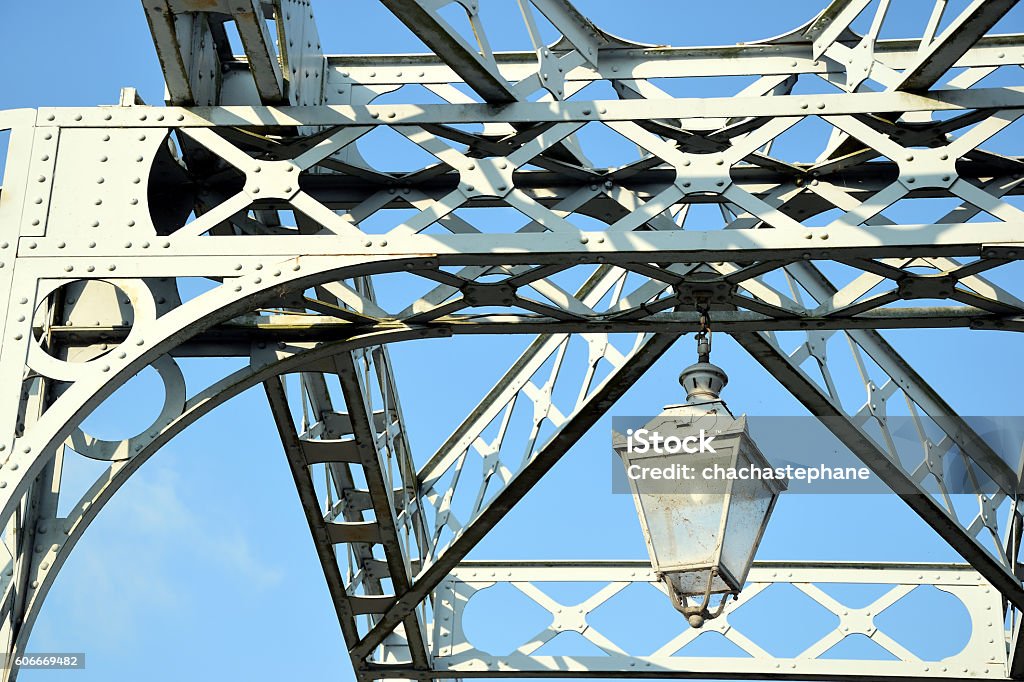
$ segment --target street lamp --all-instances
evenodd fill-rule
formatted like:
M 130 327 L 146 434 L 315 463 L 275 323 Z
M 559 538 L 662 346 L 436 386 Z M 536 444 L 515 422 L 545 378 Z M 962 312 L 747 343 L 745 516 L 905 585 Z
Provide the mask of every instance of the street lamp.
M 745 417 L 734 418 L 719 393 L 729 380 L 723 370 L 709 362 L 710 336 L 705 313 L 698 341 L 698 362 L 686 368 L 678 379 L 688 394 L 686 404 L 668 406 L 644 427 L 614 435 L 613 448 L 622 457 L 655 574 L 665 583 L 674 606 L 686 616 L 691 627 L 700 628 L 706 620 L 720 615 L 730 595 L 735 597 L 742 588 L 779 493 L 786 488 L 786 481 L 753 473 L 770 471 L 769 463 L 748 434 Z M 710 611 L 711 596 L 723 594 L 716 610 Z

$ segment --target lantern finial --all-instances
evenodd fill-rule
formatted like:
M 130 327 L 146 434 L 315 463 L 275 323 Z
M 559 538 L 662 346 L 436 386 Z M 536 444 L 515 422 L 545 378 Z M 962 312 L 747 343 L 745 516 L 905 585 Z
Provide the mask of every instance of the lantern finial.
M 697 349 L 698 358 L 696 363 L 684 369 L 679 378 L 679 382 L 686 391 L 687 402 L 691 404 L 711 402 L 720 400 L 720 392 L 728 382 L 728 378 L 724 370 L 710 362 L 711 342 L 712 331 L 710 325 L 710 318 L 709 309 L 706 305 L 697 307 L 700 314 L 700 329 L 696 335 Z

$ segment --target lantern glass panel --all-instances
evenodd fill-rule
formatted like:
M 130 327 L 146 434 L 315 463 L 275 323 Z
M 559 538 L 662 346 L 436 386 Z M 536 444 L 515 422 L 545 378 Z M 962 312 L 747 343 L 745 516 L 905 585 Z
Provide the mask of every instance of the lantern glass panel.
M 751 467 L 766 468 L 769 464 L 746 433 L 746 421 L 724 414 L 682 415 L 666 413 L 651 421 L 646 428 L 665 437 L 699 436 L 701 429 L 714 438 L 711 445 L 715 451 L 669 454 L 651 451 L 643 453 L 629 452 L 621 440 L 616 445 L 627 468 L 634 464 L 647 473 L 655 469 L 679 471 L 684 464 L 692 473 L 690 478 L 678 477 L 673 479 L 629 478 L 654 569 L 668 579 L 679 594 L 700 596 L 707 591 L 707 580 L 712 577 L 711 593 L 739 591 L 744 581 L 778 492 L 786 486 L 780 481 L 749 479 L 729 479 L 718 476 L 704 477 L 704 472 L 716 469 L 740 471 Z
M 637 482 L 638 495 L 637 499 L 656 572 L 699 566 L 709 566 L 715 561 L 718 551 L 718 532 L 725 509 L 726 482 L 718 480 L 706 481 L 702 480 L 684 481 L 643 480 Z M 660 456 L 656 466 L 670 466 L 675 464 L 701 467 L 709 460 L 721 460 L 722 454 L 704 456 L 700 455 L 680 454 Z M 726 464 L 731 463 L 731 454 L 725 454 Z M 648 460 L 646 467 L 656 465 Z
M 720 564 L 723 574 L 733 585 L 734 589 L 739 590 L 743 585 L 764 531 L 777 495 L 785 488 L 785 481 L 752 477 L 748 479 L 737 478 L 733 483 L 727 504 L 728 516 L 724 534 Z M 737 470 L 759 469 L 763 471 L 770 469 L 770 465 L 754 443 L 744 432 L 737 461 Z

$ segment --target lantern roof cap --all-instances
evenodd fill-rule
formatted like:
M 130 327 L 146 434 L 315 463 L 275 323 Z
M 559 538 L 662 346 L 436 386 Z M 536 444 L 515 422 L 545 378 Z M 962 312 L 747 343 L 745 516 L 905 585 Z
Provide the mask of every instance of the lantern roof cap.
M 720 393 L 728 382 L 728 377 L 723 369 L 709 362 L 697 362 L 684 369 L 679 377 L 679 382 L 686 391 L 687 403 L 691 405 L 710 402 L 721 402 Z

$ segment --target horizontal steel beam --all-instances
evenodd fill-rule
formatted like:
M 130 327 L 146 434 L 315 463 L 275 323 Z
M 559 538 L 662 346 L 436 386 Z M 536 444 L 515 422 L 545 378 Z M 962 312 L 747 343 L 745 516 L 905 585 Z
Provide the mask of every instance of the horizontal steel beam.
M 609 100 L 548 102 L 516 102 L 497 109 L 487 104 L 400 104 L 266 107 L 248 106 L 196 107 L 38 108 L 38 125 L 72 128 L 123 126 L 151 128 L 162 125 L 185 127 L 248 126 L 308 126 L 367 125 L 492 123 L 531 124 L 571 122 L 651 120 L 681 118 L 746 118 L 754 111 L 760 117 L 860 114 L 895 112 L 969 111 L 976 109 L 1007 109 L 1024 108 L 1024 87 L 932 91 L 920 94 L 907 92 L 878 92 L 755 97 L 678 98 L 651 100 Z
M 674 621 L 661 613 L 632 623 L 632 632 L 645 635 L 643 649 L 637 651 L 636 636 L 623 640 L 620 627 L 613 632 L 588 616 L 627 589 L 656 589 L 660 581 L 647 562 L 591 561 L 475 561 L 461 563 L 438 589 L 435 611 L 441 623 L 434 640 L 435 678 L 533 677 L 553 678 L 790 679 L 813 680 L 1006 679 L 1005 648 L 999 596 L 973 568 L 967 565 L 923 563 L 755 562 L 740 600 L 729 605 L 721 617 L 707 622 L 702 630 L 691 630 L 681 615 Z M 960 604 L 970 622 L 970 642 L 960 650 L 944 653 L 939 661 L 921 660 L 900 643 L 900 633 L 889 633 L 875 622 L 875 616 L 923 586 L 932 586 Z M 821 611 L 835 616 L 836 625 L 808 635 L 808 647 L 797 655 L 773 655 L 773 646 L 763 640 L 765 631 L 731 615 L 740 607 L 755 608 L 772 585 L 789 587 Z M 473 645 L 474 628 L 463 617 L 476 596 L 500 585 L 551 617 L 538 634 L 526 630 L 523 644 L 504 655 L 494 655 Z M 564 655 L 544 654 L 539 648 L 564 632 L 574 633 L 592 643 L 595 654 Z M 687 652 L 687 646 L 708 630 L 746 654 L 714 657 Z M 880 654 L 849 658 L 825 653 L 848 636 L 867 637 L 878 647 Z M 867 584 L 891 586 L 867 605 L 847 605 L 837 589 Z M 772 629 L 805 629 L 798 621 L 801 608 L 775 613 Z M 574 585 L 593 597 L 566 601 L 548 587 Z M 407 667 L 372 665 L 365 671 L 386 678 L 400 677 Z M 489 606 L 501 610 L 504 598 L 494 594 Z M 511 623 L 503 634 L 513 638 L 519 629 Z
M 715 311 L 715 329 L 724 333 L 742 333 L 754 331 L 781 331 L 859 329 L 961 328 L 1001 331 L 1024 331 L 1024 316 L 1008 317 L 965 306 L 943 307 L 906 307 L 869 311 L 853 317 L 830 317 L 809 315 L 791 318 L 774 318 L 760 313 L 733 311 Z M 249 343 L 267 343 L 336 340 L 357 333 L 418 328 L 398 321 L 365 326 L 330 318 L 310 320 L 308 316 L 294 319 L 282 316 L 262 316 L 260 321 L 235 321 L 215 327 L 195 336 L 175 350 L 178 355 L 204 355 L 219 346 L 228 354 L 247 355 Z M 611 333 L 651 332 L 681 334 L 696 332 L 700 329 L 698 314 L 691 312 L 656 313 L 646 320 L 589 321 L 541 320 L 520 315 L 456 316 L 439 318 L 431 322 L 430 327 L 447 326 L 452 334 L 508 334 L 585 333 L 598 330 Z M 50 334 L 63 345 L 71 347 L 116 343 L 126 339 L 131 327 L 80 327 L 56 326 L 49 329 Z
M 570 69 L 563 75 L 566 83 L 587 83 L 598 80 L 685 78 L 763 75 L 790 75 L 811 74 L 825 77 L 842 75 L 845 71 L 844 65 L 828 59 L 814 59 L 809 41 L 777 44 L 750 43 L 716 47 L 601 47 L 599 63 L 596 67 L 586 64 Z M 324 92 L 325 104 L 348 104 L 352 87 L 376 85 L 443 85 L 462 82 L 462 77 L 442 60 L 434 54 L 389 54 L 385 55 L 327 55 L 327 79 L 330 86 Z M 954 64 L 954 68 L 981 68 L 1006 64 L 1006 51 L 1024 47 L 1024 34 L 985 36 Z M 889 68 L 900 71 L 912 66 L 918 56 L 919 40 L 878 40 L 874 47 L 874 57 Z M 512 82 L 526 78 L 537 71 L 536 52 L 496 52 L 494 57 L 501 74 Z M 224 83 L 251 78 L 247 61 L 225 62 Z M 247 103 L 225 96 L 220 103 L 225 105 Z M 552 54 L 561 55 L 566 52 L 555 49 Z

